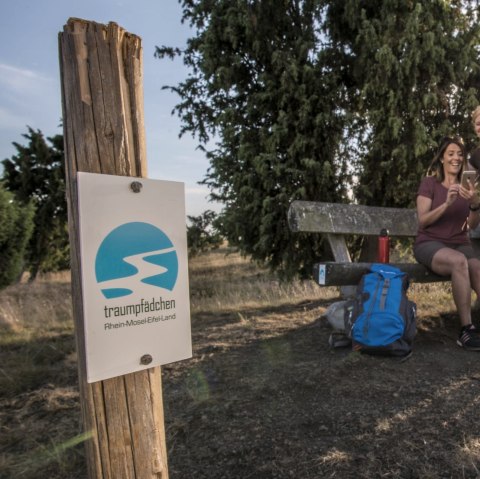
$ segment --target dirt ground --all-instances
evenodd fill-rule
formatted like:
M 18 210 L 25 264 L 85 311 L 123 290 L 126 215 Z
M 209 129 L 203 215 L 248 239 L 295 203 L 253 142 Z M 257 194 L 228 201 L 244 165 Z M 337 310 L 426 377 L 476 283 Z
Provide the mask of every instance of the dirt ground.
M 195 366 L 188 368 L 181 364 L 164 367 L 164 388 L 171 478 L 391 478 L 480 478 L 480 431 L 478 406 L 480 401 L 480 353 L 465 352 L 455 345 L 458 318 L 452 315 L 423 320 L 419 327 L 413 356 L 404 362 L 352 353 L 348 348 L 332 350 L 327 346 L 331 327 L 321 315 L 331 300 L 296 304 L 290 307 L 243 312 L 243 317 L 255 317 L 253 325 L 232 316 L 198 317 L 194 326 Z
M 332 349 L 327 345 L 331 327 L 322 315 L 333 298 L 292 302 L 286 306 L 250 307 L 230 313 L 196 313 L 192 319 L 194 354 L 192 359 L 163 367 L 163 389 L 170 479 L 357 478 L 480 478 L 480 427 L 479 423 L 480 383 L 480 353 L 466 352 L 455 346 L 459 319 L 450 313 L 420 318 L 413 356 L 406 361 L 360 355 L 347 349 Z M 23 393 L 0 404 L 1 431 L 19 435 L 17 442 L 2 440 L 3 450 L 17 448 L 21 458 L 27 443 L 31 449 L 48 429 L 50 436 L 68 430 L 70 435 L 78 431 L 78 397 L 75 386 L 76 366 L 71 354 L 62 359 L 64 374 L 28 393 Z M 81 444 L 69 450 L 70 456 L 42 469 L 42 475 L 21 472 L 29 468 L 17 469 L 17 475 L 0 475 L 4 478 L 29 477 L 85 478 L 83 448 Z M 78 464 L 73 474 L 71 463 Z

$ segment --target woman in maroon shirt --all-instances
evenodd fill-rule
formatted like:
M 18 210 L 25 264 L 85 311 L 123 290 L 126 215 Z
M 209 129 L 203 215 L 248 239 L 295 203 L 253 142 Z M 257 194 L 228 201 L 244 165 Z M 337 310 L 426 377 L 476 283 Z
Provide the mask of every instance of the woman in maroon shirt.
M 480 297 L 480 261 L 476 256 L 470 243 L 467 229 L 476 227 L 480 221 L 480 199 L 474 185 L 470 183 L 467 188 L 460 184 L 461 175 L 466 164 L 465 146 L 460 138 L 445 138 L 433 160 L 429 170 L 429 175 L 422 180 L 417 193 L 418 234 L 414 246 L 414 254 L 417 261 L 425 265 L 439 275 L 451 276 L 453 297 L 461 322 L 461 330 L 457 344 L 469 350 L 480 350 L 480 331 L 472 324 L 471 313 L 471 289 Z

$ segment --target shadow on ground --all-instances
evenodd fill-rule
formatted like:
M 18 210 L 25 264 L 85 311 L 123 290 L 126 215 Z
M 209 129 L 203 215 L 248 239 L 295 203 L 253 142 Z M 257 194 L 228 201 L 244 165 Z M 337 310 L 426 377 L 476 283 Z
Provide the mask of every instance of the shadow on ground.
M 242 311 L 235 314 L 212 317 L 200 315 L 194 319 L 193 332 L 196 351 L 191 361 L 164 367 L 164 391 L 170 478 L 337 478 L 480 478 L 480 428 L 476 420 L 480 396 L 480 355 L 456 347 L 457 318 L 449 315 L 420 322 L 413 357 L 402 363 L 394 359 L 363 356 L 346 349 L 333 350 L 328 347 L 329 325 L 320 315 L 327 304 L 321 301 L 284 308 Z

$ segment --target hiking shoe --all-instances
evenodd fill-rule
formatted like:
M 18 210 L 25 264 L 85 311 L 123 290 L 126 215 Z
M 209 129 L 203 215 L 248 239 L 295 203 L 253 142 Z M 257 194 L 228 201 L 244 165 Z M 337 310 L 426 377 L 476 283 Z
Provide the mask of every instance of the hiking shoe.
M 462 327 L 457 343 L 459 346 L 464 348 L 467 350 L 473 350 L 475 351 L 480 350 L 480 332 L 476 329 L 474 325 L 470 325 Z

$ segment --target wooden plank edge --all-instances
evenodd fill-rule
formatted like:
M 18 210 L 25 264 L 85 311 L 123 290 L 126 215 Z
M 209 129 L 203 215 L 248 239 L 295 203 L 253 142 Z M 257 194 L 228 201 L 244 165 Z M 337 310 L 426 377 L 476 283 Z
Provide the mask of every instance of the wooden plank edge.
M 313 272 L 315 281 L 321 286 L 350 286 L 358 284 L 363 274 L 367 272 L 373 263 L 354 263 L 323 262 L 314 265 Z M 394 266 L 398 268 L 407 274 L 411 282 L 425 283 L 450 281 L 450 276 L 438 276 L 423 265 L 416 263 L 389 263 L 389 265 Z

